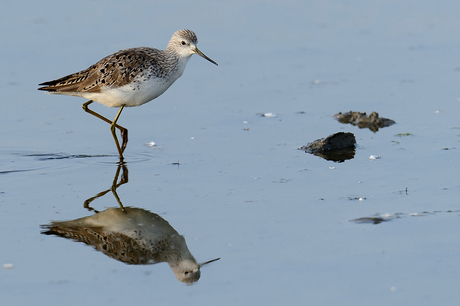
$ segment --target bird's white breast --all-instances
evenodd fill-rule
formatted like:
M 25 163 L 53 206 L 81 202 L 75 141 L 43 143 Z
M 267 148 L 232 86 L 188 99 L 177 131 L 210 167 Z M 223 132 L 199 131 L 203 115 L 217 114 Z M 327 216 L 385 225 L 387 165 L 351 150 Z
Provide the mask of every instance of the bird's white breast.
M 173 73 L 167 78 L 152 77 L 145 74 L 137 77 L 130 83 L 120 87 L 103 87 L 100 93 L 81 93 L 81 96 L 100 103 L 109 107 L 119 107 L 123 105 L 127 107 L 139 106 L 156 98 L 165 92 L 183 73 L 189 58 L 190 57 L 181 59 Z

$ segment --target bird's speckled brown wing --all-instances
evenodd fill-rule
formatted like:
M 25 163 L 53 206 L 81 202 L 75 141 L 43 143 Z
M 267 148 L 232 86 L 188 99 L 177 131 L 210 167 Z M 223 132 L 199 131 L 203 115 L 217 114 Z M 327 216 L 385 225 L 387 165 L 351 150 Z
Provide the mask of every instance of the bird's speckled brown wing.
M 61 226 L 53 224 L 41 227 L 45 229 L 41 234 L 50 235 L 54 235 L 71 239 L 75 241 L 82 242 L 93 247 L 97 250 L 102 252 L 106 255 L 117 260 L 128 264 L 141 265 L 158 263 L 167 260 L 163 254 L 172 248 L 171 243 L 166 240 L 161 240 L 154 243 L 156 244 L 146 244 L 146 241 L 141 239 L 135 239 L 121 233 L 113 232 L 106 232 L 100 227 L 83 227 Z
M 37 89 L 50 92 L 61 93 L 71 93 L 84 92 L 99 93 L 103 87 L 112 87 L 115 83 L 117 87 L 131 83 L 137 77 L 144 75 L 161 77 L 164 73 L 157 61 L 162 59 L 163 55 L 162 51 L 156 49 L 144 47 L 121 50 L 104 58 L 97 63 L 82 71 L 51 81 L 45 82 L 38 85 L 45 86 Z

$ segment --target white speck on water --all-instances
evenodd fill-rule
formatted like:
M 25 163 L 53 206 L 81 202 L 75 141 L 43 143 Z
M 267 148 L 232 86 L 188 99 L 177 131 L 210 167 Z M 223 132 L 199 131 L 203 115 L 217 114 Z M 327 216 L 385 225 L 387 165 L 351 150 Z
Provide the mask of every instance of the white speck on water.
M 397 290 L 396 286 L 391 286 L 390 289 L 390 291 L 395 292 Z
M 332 166 L 328 168 L 331 170 L 334 170 L 336 168 Z
M 191 136 L 191 140 L 194 140 L 196 138 L 192 137 Z
M 313 85 L 317 85 L 326 84 L 327 82 L 328 81 L 324 81 L 316 79 L 317 80 L 311 81 L 312 86 Z
M 379 155 L 370 155 L 369 159 L 372 160 L 381 159 L 381 156 Z
M 278 116 L 275 114 L 270 112 L 268 113 L 264 113 L 260 116 L 265 117 L 272 118 Z
M 11 263 L 5 263 L 4 265 L 3 263 L 3 268 L 6 269 L 12 269 L 13 268 L 13 264 Z
M 153 147 L 157 144 L 156 143 L 152 141 L 148 143 L 145 145 L 149 147 Z
M 248 124 L 250 122 L 248 121 L 243 121 L 243 124 Z

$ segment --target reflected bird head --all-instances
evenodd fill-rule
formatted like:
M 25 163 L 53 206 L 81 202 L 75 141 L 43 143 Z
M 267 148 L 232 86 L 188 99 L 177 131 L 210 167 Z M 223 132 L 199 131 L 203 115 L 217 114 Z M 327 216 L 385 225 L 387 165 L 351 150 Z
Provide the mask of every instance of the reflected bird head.
M 187 259 L 180 261 L 176 266 L 172 267 L 171 267 L 177 279 L 182 282 L 187 283 L 193 283 L 199 280 L 201 275 L 200 269 L 200 265 L 198 265 L 195 261 L 188 259 Z
M 200 268 L 203 266 L 215 261 L 219 260 L 221 258 L 217 258 L 200 264 L 197 264 L 194 260 L 187 259 L 180 261 L 178 265 L 172 267 L 173 272 L 178 280 L 185 283 L 193 283 L 199 280 L 201 275 Z

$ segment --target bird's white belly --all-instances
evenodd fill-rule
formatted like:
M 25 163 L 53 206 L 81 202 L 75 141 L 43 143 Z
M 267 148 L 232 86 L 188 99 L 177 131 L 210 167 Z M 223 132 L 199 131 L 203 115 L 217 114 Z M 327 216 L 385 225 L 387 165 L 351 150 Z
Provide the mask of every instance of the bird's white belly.
M 120 87 L 112 88 L 105 88 L 99 93 L 81 93 L 82 97 L 98 102 L 109 107 L 119 107 L 123 105 L 127 107 L 139 106 L 156 98 L 162 94 L 172 85 L 175 80 L 157 79 L 147 79 L 140 81 L 136 81 Z

